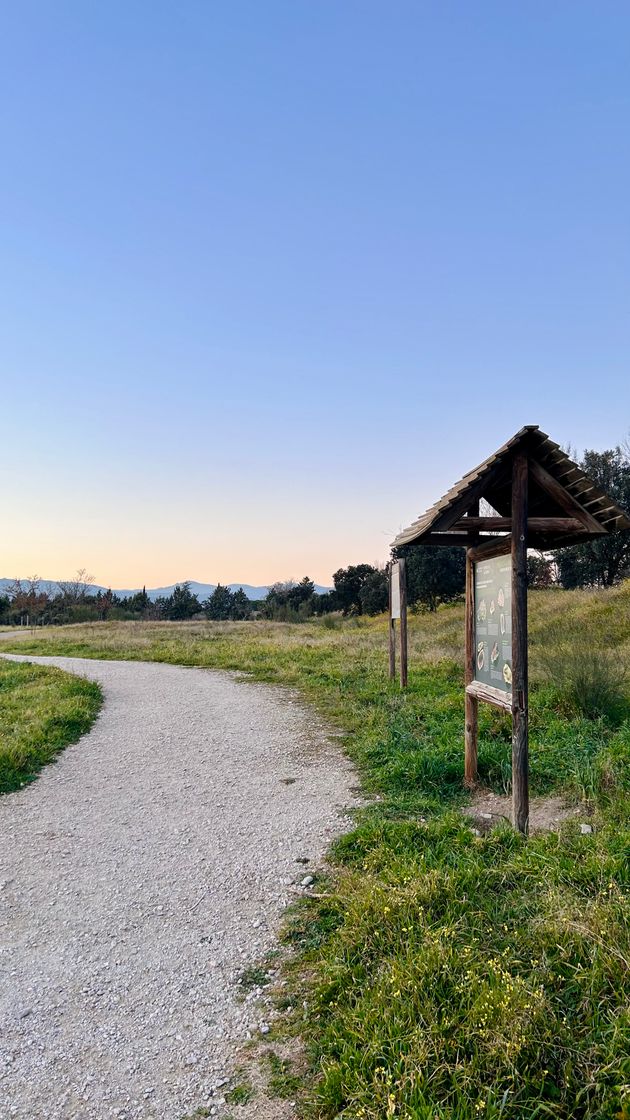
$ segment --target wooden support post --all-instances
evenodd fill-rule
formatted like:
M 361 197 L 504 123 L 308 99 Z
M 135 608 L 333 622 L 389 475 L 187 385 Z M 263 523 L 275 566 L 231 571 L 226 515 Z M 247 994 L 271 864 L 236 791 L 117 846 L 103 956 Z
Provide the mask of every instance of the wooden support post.
M 465 617 L 465 685 L 469 685 L 474 679 L 475 653 L 475 628 L 474 623 L 475 615 L 474 592 L 474 563 L 470 548 L 466 554 L 466 594 Z M 478 734 L 478 698 L 465 691 L 465 785 L 471 789 L 476 783 L 477 777 Z
M 388 566 L 389 578 L 389 677 L 392 681 L 395 677 L 396 665 L 396 644 L 395 621 L 392 617 L 392 582 L 393 576 L 391 562 Z
M 406 572 L 406 563 L 405 559 L 400 559 L 398 563 L 399 582 L 400 590 L 400 641 L 401 645 L 400 654 L 400 682 L 401 688 L 407 687 L 408 677 L 408 644 L 407 621 L 407 595 Z
M 512 776 L 513 826 L 524 834 L 528 834 L 529 820 L 528 763 L 528 645 L 527 622 L 527 525 L 528 503 L 528 460 L 526 454 L 520 452 L 513 460 L 512 497 L 512 734 Z

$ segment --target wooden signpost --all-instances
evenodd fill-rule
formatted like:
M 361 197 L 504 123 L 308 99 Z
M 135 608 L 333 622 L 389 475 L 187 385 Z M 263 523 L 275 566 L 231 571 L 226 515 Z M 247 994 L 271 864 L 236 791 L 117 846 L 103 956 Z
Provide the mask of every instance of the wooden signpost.
M 478 782 L 478 703 L 482 700 L 512 715 L 512 813 L 514 827 L 526 834 L 529 826 L 528 753 L 527 546 L 549 550 L 630 528 L 630 519 L 538 426 L 526 426 L 477 468 L 470 472 L 428 511 L 395 539 L 393 547 L 404 545 L 465 546 L 466 552 L 465 669 L 465 732 L 464 783 L 471 788 Z M 480 517 L 480 501 L 483 497 L 494 512 Z M 390 676 L 394 676 L 391 629 L 395 624 L 390 618 Z
M 389 563 L 389 679 L 394 679 L 396 672 L 396 620 L 400 620 L 400 684 L 402 689 L 407 686 L 408 668 L 407 608 L 406 567 L 404 558 Z

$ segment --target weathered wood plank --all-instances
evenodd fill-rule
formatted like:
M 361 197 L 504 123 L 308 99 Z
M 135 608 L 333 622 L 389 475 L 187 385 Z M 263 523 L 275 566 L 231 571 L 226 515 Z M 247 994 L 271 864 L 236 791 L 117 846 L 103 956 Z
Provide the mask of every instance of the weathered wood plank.
M 396 658 L 395 653 L 396 646 L 395 627 L 395 620 L 391 617 L 392 607 L 392 564 L 388 564 L 389 580 L 389 678 L 393 680 L 395 676 L 396 669 L 395 662 Z
M 407 594 L 406 563 L 405 559 L 398 560 L 398 567 L 400 586 L 400 681 L 401 688 L 407 687 L 408 675 L 408 647 L 407 624 Z
M 523 452 L 515 456 L 513 463 L 512 496 L 512 732 L 512 779 L 513 825 L 522 833 L 527 834 L 529 825 L 528 755 L 528 652 L 527 629 L 527 524 L 528 502 L 528 458 Z
M 529 532 L 546 532 L 577 533 L 582 534 L 585 528 L 584 521 L 575 517 L 534 516 L 528 518 L 527 526 Z M 601 527 L 598 526 L 598 532 L 601 533 Z
M 474 563 L 471 556 L 471 550 L 468 550 L 466 558 L 466 595 L 465 618 L 465 681 L 466 685 L 465 700 L 465 785 L 470 788 L 476 784 L 478 773 L 478 706 L 477 697 L 468 689 L 474 680 L 475 654 L 475 645 L 474 622 L 475 616 L 474 593 Z
M 470 553 L 471 558 L 474 562 L 485 559 L 490 559 L 494 557 L 510 553 L 511 549 L 511 536 L 506 536 L 487 540 L 471 548 Z
M 452 527 L 454 531 L 477 531 L 481 530 L 494 531 L 507 531 L 511 530 L 511 518 L 496 516 L 479 517 L 469 515 L 458 520 Z
M 472 681 L 466 685 L 466 696 L 489 703 L 507 712 L 511 712 L 512 708 L 512 695 L 494 687 L 479 681 Z
M 566 532 L 576 531 L 581 533 L 584 526 L 584 519 L 574 517 L 535 516 L 528 518 L 528 530 L 532 531 L 549 532 L 553 531 Z M 503 532 L 510 532 L 512 528 L 512 519 L 508 517 L 469 517 L 461 518 L 452 528 L 459 532 L 466 530 L 474 531 Z M 597 529 L 601 532 L 599 525 Z

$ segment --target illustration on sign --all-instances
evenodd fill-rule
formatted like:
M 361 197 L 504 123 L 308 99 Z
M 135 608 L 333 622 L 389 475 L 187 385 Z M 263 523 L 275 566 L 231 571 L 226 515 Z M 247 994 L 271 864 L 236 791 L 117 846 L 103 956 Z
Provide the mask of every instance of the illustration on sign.
M 390 569 L 391 593 L 391 619 L 400 619 L 400 571 L 398 562 L 392 562 Z
M 475 611 L 475 679 L 507 693 L 512 693 L 512 625 L 511 602 L 511 557 L 507 555 L 475 563 L 474 597 Z

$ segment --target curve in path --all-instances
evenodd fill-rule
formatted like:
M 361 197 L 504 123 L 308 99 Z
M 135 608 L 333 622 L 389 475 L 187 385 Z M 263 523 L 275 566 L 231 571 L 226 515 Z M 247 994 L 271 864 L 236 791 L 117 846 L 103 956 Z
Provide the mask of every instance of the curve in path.
M 331 839 L 346 827 L 342 811 L 352 805 L 353 767 L 328 740 L 325 727 L 288 692 L 203 670 L 153 663 L 19 657 L 83 674 L 103 685 L 105 704 L 91 733 L 62 753 L 31 786 L 0 799 L 0 1094 L 2 1117 L 45 1120 L 173 1120 L 212 1103 L 212 1089 L 229 1073 L 237 1044 L 260 1025 L 251 1006 L 234 1000 L 234 982 L 240 971 L 273 946 L 276 925 L 305 869 L 300 860 L 320 861 Z

